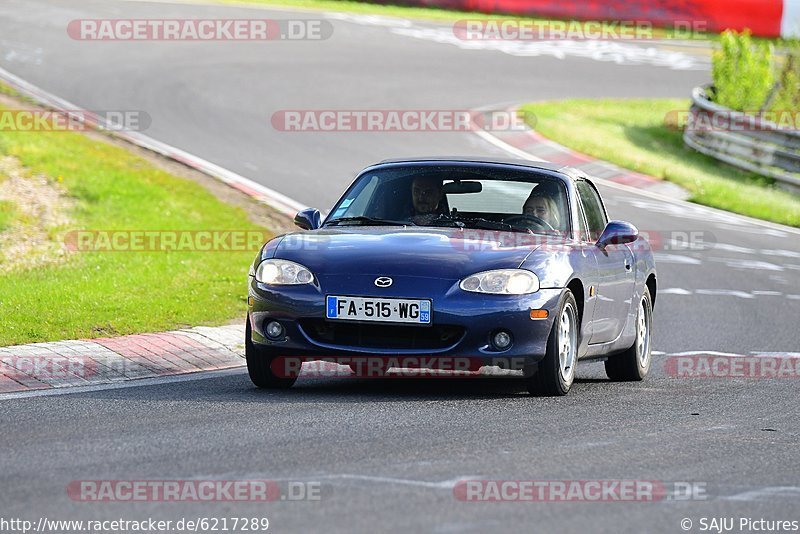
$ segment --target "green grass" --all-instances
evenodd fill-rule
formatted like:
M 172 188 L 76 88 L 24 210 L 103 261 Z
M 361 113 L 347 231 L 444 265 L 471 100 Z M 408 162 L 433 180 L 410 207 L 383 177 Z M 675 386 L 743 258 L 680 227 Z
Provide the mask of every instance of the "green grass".
M 8 201 L 0 201 L 0 232 L 4 231 L 10 224 L 15 214 L 14 204 Z M 0 183 L 3 181 L 0 179 Z
M 220 324 L 245 315 L 247 270 L 256 252 L 75 252 L 59 263 L 0 274 L 0 345 L 154 331 L 199 324 Z M 62 185 L 76 204 L 70 214 L 73 222 L 68 229 L 195 230 L 264 230 L 249 221 L 245 210 L 223 203 L 195 182 L 174 176 L 155 167 L 147 161 L 120 148 L 78 133 L 20 133 L 0 132 L 0 156 L 16 156 L 30 172 L 63 178 Z M 62 231 L 56 239 L 64 239 Z
M 0 81 L 0 94 L 2 94 L 8 96 L 18 96 L 18 95 L 17 91 L 12 88 L 4 83 Z
M 543 135 L 574 150 L 608 161 L 629 169 L 671 181 L 687 189 L 693 202 L 783 224 L 800 227 L 800 197 L 778 189 L 768 179 L 738 170 L 692 150 L 684 145 L 681 130 L 665 126 L 665 118 L 669 112 L 689 110 L 689 101 L 676 99 L 608 100 L 576 100 L 526 104 L 522 109 L 529 116 L 525 119 Z

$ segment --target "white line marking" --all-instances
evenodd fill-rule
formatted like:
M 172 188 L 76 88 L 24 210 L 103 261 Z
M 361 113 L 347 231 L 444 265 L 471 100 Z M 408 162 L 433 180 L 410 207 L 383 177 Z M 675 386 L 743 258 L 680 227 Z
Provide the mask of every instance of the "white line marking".
M 700 251 L 704 251 L 712 247 L 702 242 L 698 243 L 693 243 L 687 242 L 683 240 L 674 239 L 670 239 L 666 242 L 669 244 L 669 248 L 665 248 L 665 250 L 670 250 L 674 251 L 679 250 Z M 607 206 L 611 204 L 610 202 L 604 202 Z
M 670 356 L 697 356 L 701 355 L 720 356 L 743 356 L 740 354 L 727 352 L 715 351 L 684 351 L 686 352 L 671 353 Z
M 756 254 L 757 251 L 754 249 L 731 244 L 721 243 L 717 243 L 713 245 L 714 249 L 737 253 L 748 254 Z
M 460 38 L 455 34 L 452 27 L 396 27 L 389 30 L 394 34 L 442 44 L 452 45 L 464 50 L 479 50 L 496 51 L 519 57 L 534 57 L 547 56 L 562 60 L 569 57 L 605 62 L 612 62 L 619 65 L 648 65 L 679 70 L 706 70 L 709 66 L 709 59 L 650 46 L 631 45 L 626 43 L 597 40 L 551 40 L 529 41 L 487 40 L 468 40 Z
M 718 227 L 736 232 L 744 232 L 760 236 L 767 235 L 782 238 L 788 237 L 785 231 L 790 230 L 789 227 L 783 227 L 779 225 L 775 227 L 766 229 L 766 231 L 741 225 L 737 220 L 736 224 L 719 224 Z M 741 215 L 739 217 L 745 217 L 747 216 Z M 768 223 L 772 225 L 776 223 Z M 760 222 L 766 222 L 765 220 Z M 792 230 L 797 230 L 797 229 L 790 229 Z
M 688 265 L 699 265 L 703 263 L 702 260 L 692 257 L 674 254 L 658 253 L 656 251 L 653 255 L 657 263 L 681 264 Z
M 320 476 L 319 479 L 333 479 L 356 480 L 371 482 L 422 487 L 436 489 L 446 489 L 451 490 L 460 482 L 464 480 L 471 480 L 481 478 L 477 476 L 463 476 L 453 479 L 435 482 L 388 477 L 348 474 L 335 474 L 337 475 Z
M 414 26 L 411 20 L 378 15 L 362 14 L 357 14 L 345 12 L 325 12 L 324 16 L 329 19 L 345 21 L 360 25 L 364 25 L 386 27 L 402 27 L 406 28 Z
M 124 382 L 71 387 L 58 389 L 34 390 L 0 394 L 0 401 L 24 398 L 53 396 L 130 388 L 135 387 L 152 386 L 173 383 L 217 378 L 243 374 L 247 374 L 243 366 L 233 368 L 213 371 L 199 371 L 185 374 L 132 380 Z
M 786 257 L 791 258 L 800 258 L 800 252 L 791 251 L 787 250 L 779 249 L 762 249 L 760 252 L 765 255 Z
M 668 288 L 664 289 L 660 289 L 657 291 L 657 295 L 670 295 L 668 294 L 677 295 L 691 295 L 692 291 L 680 288 Z
M 749 299 L 756 298 L 749 293 L 742 291 L 737 290 L 719 289 L 698 289 L 695 293 L 700 294 L 714 296 L 732 296 L 740 298 Z
M 721 500 L 743 501 L 772 500 L 776 497 L 790 497 L 794 499 L 800 498 L 800 487 L 790 486 L 781 486 L 777 487 L 766 487 L 745 492 L 729 496 L 720 497 Z
M 715 262 L 724 263 L 727 267 L 739 269 L 749 269 L 761 271 L 770 271 L 781 272 L 785 270 L 784 267 L 764 261 L 740 259 L 728 258 L 721 258 L 713 257 L 708 259 Z
M 536 156 L 506 143 L 495 136 L 483 130 L 476 130 L 474 133 L 488 142 L 501 149 L 521 159 L 536 162 L 545 162 L 545 160 Z

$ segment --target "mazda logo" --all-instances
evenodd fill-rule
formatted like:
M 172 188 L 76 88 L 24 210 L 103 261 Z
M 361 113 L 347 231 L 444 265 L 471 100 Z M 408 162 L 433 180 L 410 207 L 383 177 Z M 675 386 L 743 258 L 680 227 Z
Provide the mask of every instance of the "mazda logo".
M 392 278 L 383 276 L 381 277 L 376 278 L 374 282 L 377 287 L 384 288 L 391 286 L 393 282 Z

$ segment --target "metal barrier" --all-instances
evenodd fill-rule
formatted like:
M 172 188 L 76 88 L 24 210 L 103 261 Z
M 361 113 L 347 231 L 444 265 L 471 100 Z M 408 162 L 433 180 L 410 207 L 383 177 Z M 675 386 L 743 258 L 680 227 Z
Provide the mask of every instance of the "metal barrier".
M 800 132 L 796 129 L 782 129 L 776 124 L 751 115 L 735 111 L 711 102 L 707 95 L 708 87 L 697 87 L 692 94 L 692 104 L 688 122 L 684 131 L 684 142 L 697 151 L 739 168 L 772 178 L 794 192 L 800 192 Z

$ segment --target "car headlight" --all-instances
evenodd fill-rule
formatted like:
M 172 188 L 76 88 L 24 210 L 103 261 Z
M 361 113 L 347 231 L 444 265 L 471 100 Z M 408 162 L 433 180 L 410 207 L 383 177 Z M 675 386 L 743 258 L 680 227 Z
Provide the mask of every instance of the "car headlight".
M 533 273 L 523 269 L 507 269 L 503 270 L 495 270 L 482 272 L 474 274 L 464 279 L 460 284 L 460 288 L 465 291 L 492 294 L 505 294 L 518 295 L 534 293 L 539 290 L 539 278 Z
M 291 261 L 278 259 L 267 259 L 260 263 L 256 269 L 255 274 L 256 281 L 266 284 L 279 285 L 296 285 L 312 283 L 314 279 L 313 273 L 304 266 Z

